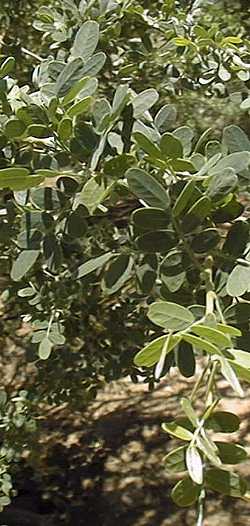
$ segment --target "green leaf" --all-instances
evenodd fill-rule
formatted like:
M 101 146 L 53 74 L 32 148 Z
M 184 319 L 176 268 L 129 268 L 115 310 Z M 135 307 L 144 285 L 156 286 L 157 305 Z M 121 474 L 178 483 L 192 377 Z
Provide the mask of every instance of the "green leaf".
M 227 156 L 222 159 L 209 171 L 210 175 L 214 175 L 216 173 L 220 172 L 226 168 L 230 168 L 234 169 L 237 174 L 238 174 L 248 168 L 248 167 L 250 163 L 250 152 L 244 152 L 239 152 L 233 153 Z
M 107 253 L 100 256 L 96 258 L 93 258 L 84 263 L 78 267 L 77 272 L 77 278 L 79 279 L 84 277 L 92 272 L 97 270 L 103 267 L 114 255 L 112 252 L 107 252 Z
M 154 158 L 154 157 L 158 159 L 162 157 L 162 155 L 161 151 L 147 136 L 140 132 L 133 132 L 133 137 L 140 148 L 149 155 Z
M 215 442 L 215 443 L 218 449 L 218 453 L 222 463 L 227 464 L 237 464 L 242 462 L 246 460 L 248 456 L 247 451 L 241 446 L 236 444 L 232 444 L 225 442 L 217 442 L 219 441 Z
M 187 417 L 195 428 L 197 426 L 199 425 L 199 421 L 193 408 L 191 403 L 189 399 L 185 398 L 182 398 L 180 403 L 181 403 L 182 410 L 183 410 Z
M 212 128 L 207 128 L 202 134 L 197 142 L 196 147 L 195 145 L 194 153 L 201 152 L 203 148 L 204 143 L 207 142 L 209 135 L 211 134 Z
M 139 287 L 144 294 L 148 294 L 151 292 L 156 280 L 157 276 L 156 269 L 157 271 L 157 259 L 156 255 L 145 255 L 142 260 L 140 265 L 137 266 L 136 271 L 136 276 L 138 280 Z
M 160 148 L 163 156 L 172 159 L 182 158 L 183 156 L 183 148 L 182 144 L 173 134 L 169 133 L 165 133 L 161 138 L 160 144 Z
M 241 216 L 244 210 L 244 206 L 238 201 L 236 200 L 235 196 L 232 196 L 232 199 L 228 202 L 227 202 L 218 208 L 213 212 L 212 213 L 212 219 L 217 223 L 221 223 L 230 222 Z
M 231 73 L 225 68 L 223 64 L 220 64 L 218 71 L 218 75 L 220 79 L 224 82 L 226 82 L 230 80 L 231 78 Z
M 81 58 L 75 58 L 75 59 L 67 63 L 62 70 L 58 77 L 56 81 L 55 88 L 55 93 L 58 97 L 62 97 L 66 95 L 66 94 L 82 76 L 82 72 L 83 62 Z M 65 96 L 63 100 L 65 102 Z
M 143 170 L 138 168 L 130 168 L 126 173 L 129 188 L 136 196 L 150 206 L 165 209 L 169 208 L 169 197 L 167 192 L 163 186 L 153 177 Z
M 173 134 L 181 143 L 182 144 L 184 156 L 188 156 L 190 153 L 192 149 L 192 141 L 194 137 L 194 131 L 190 128 L 187 126 L 181 126 L 174 131 Z
M 192 41 L 186 38 L 182 37 L 177 37 L 173 39 L 174 44 L 179 47 L 193 46 L 194 45 Z
M 177 116 L 177 112 L 175 106 L 171 104 L 167 104 L 160 109 L 156 115 L 154 121 L 155 125 L 160 133 L 163 133 L 168 130 L 172 128 L 176 120 Z
M 220 236 L 216 228 L 208 228 L 194 237 L 192 241 L 191 246 L 192 250 L 197 253 L 202 253 L 207 252 L 213 249 L 217 246 L 220 241 Z
M 88 111 L 92 102 L 92 97 L 88 96 L 77 102 L 72 106 L 71 106 L 67 112 L 68 117 L 71 118 L 75 117 L 84 113 Z
M 201 430 L 201 435 L 198 435 L 197 439 L 196 440 L 197 446 L 199 449 L 207 458 L 214 466 L 219 467 L 221 466 L 221 461 L 217 454 L 217 449 L 214 443 L 207 435 L 204 430 Z
M 10 168 L 0 169 L 0 185 L 9 179 L 17 178 L 21 179 L 26 177 L 29 176 L 29 170 L 26 168 L 16 167 L 12 167 Z M 4 188 L 8 187 L 7 183 L 4 187 Z
M 243 130 L 237 126 L 233 125 L 232 125 L 225 127 L 223 131 L 223 143 L 228 149 L 230 153 L 232 153 L 244 151 L 249 151 L 250 153 L 250 142 L 247 136 Z
M 191 328 L 192 332 L 199 336 L 208 340 L 212 343 L 219 346 L 223 348 L 227 348 L 231 346 L 231 341 L 229 337 L 219 330 L 212 327 L 206 326 L 208 325 L 202 325 L 196 324 Z
M 225 352 L 225 356 L 229 359 L 230 359 L 231 363 L 235 361 L 236 364 L 247 369 L 250 369 L 250 353 L 242 350 L 234 349 L 229 349 Z
M 178 250 L 174 249 L 170 251 L 162 261 L 160 267 L 160 273 L 164 275 L 165 276 L 175 276 L 179 274 L 183 269 L 183 253 Z
M 82 75 L 85 75 L 89 77 L 94 77 L 97 75 L 104 65 L 106 61 L 106 57 L 105 53 L 101 52 L 98 52 L 89 58 L 82 68 Z
M 132 103 L 134 111 L 134 116 L 136 119 L 141 116 L 147 111 L 158 101 L 159 97 L 159 96 L 156 90 L 152 88 L 146 89 L 148 90 L 143 91 L 136 96 L 132 101 Z
M 167 340 L 167 336 L 161 336 L 150 343 L 137 353 L 134 359 L 135 365 L 139 367 L 150 367 L 156 364 L 160 359 L 163 347 Z M 171 335 L 170 340 L 168 346 L 168 353 L 180 342 L 180 337 L 175 335 Z
M 184 340 L 189 343 L 195 348 L 203 350 L 213 355 L 213 354 L 217 354 L 220 352 L 219 351 L 218 347 L 217 347 L 211 343 L 203 339 L 193 335 L 184 333 L 182 335 L 183 340 Z
M 239 429 L 240 421 L 237 415 L 226 411 L 216 411 L 206 420 L 205 424 L 206 428 L 211 429 L 217 433 L 233 433 Z
M 131 277 L 133 268 L 134 262 L 133 258 L 126 254 L 122 254 L 113 259 L 105 273 L 104 280 L 104 291 L 110 295 L 118 291 Z
M 35 289 L 30 287 L 25 287 L 27 288 L 20 289 L 18 292 L 18 296 L 21 297 L 31 297 L 35 295 L 36 294 L 36 290 Z
M 172 363 L 172 356 L 173 358 L 172 348 L 171 335 L 168 335 L 166 342 L 165 342 L 159 359 L 154 371 L 154 376 L 157 381 L 165 371 L 165 367 L 167 363 L 168 369 L 168 371 Z M 171 351 L 170 359 L 171 358 L 169 361 L 169 355 L 167 361 L 166 356 L 170 354 Z
M 178 506 L 183 507 L 187 507 L 192 505 L 198 500 L 200 492 L 200 486 L 196 484 L 189 478 L 185 478 L 177 483 L 171 492 L 171 496 L 173 500 Z
M 14 57 L 9 57 L 1 64 L 0 71 L 0 80 L 4 78 L 5 76 L 9 75 L 14 68 L 15 66 L 15 61 Z
M 64 335 L 59 333 L 55 331 L 56 332 L 50 332 L 50 333 L 49 337 L 52 344 L 55 345 L 63 345 L 65 343 L 66 339 Z
M 180 372 L 183 376 L 188 378 L 193 376 L 195 373 L 195 358 L 193 348 L 191 344 L 185 341 L 181 341 L 178 347 L 176 354 L 176 361 Z
M 189 475 L 193 482 L 199 485 L 201 485 L 203 481 L 203 465 L 201 456 L 198 450 L 195 446 L 189 446 L 186 451 L 186 463 Z
M 61 102 L 61 104 L 63 107 L 65 106 L 76 98 L 77 96 L 86 85 L 90 79 L 88 78 L 90 77 L 84 77 L 79 80 L 75 82 L 75 83 L 64 97 Z
M 205 479 L 205 483 L 206 487 L 222 494 L 227 495 L 233 497 L 243 497 L 247 490 L 247 485 L 244 479 L 238 475 L 231 472 L 214 468 L 212 468 L 206 471 Z
M 139 208 L 133 212 L 131 218 L 133 223 L 136 228 L 141 230 L 147 231 L 160 229 L 164 229 L 169 223 L 170 218 L 168 213 L 160 208 L 150 207 L 148 208 Z
M 109 102 L 106 98 L 98 98 L 95 102 L 93 108 L 93 115 L 97 131 L 100 124 L 103 120 L 105 118 L 109 115 L 111 114 L 112 108 Z
M 241 255 L 244 251 L 248 242 L 249 238 L 249 224 L 247 221 L 239 219 L 232 225 L 227 235 L 226 241 L 223 246 L 223 251 L 229 254 L 236 257 Z
M 44 256 L 48 270 L 54 273 L 58 272 L 58 268 L 61 266 L 62 262 L 62 256 L 63 258 L 62 250 L 60 242 L 54 233 L 50 232 L 45 235 L 45 236 L 43 240 L 43 250 Z
M 178 172 L 182 173 L 183 172 L 188 172 L 192 174 L 196 172 L 197 172 L 197 170 L 195 166 L 191 161 L 184 159 L 173 159 L 171 162 L 172 169 L 176 172 L 178 173 Z
M 238 303 L 234 303 L 229 306 L 224 312 L 225 319 L 232 323 L 239 325 L 244 324 L 249 322 L 250 316 L 250 304 L 246 302 L 242 302 Z
M 25 133 L 26 125 L 22 121 L 16 118 L 15 118 L 8 120 L 5 126 L 5 130 L 4 130 L 7 137 L 12 138 L 17 138 L 23 135 L 24 131 Z
M 232 388 L 236 393 L 239 397 L 243 397 L 244 393 L 242 389 L 236 374 L 234 370 L 231 366 L 227 359 L 224 358 L 224 356 L 219 356 L 218 358 L 220 362 L 221 366 L 221 373 L 228 382 Z
M 245 382 L 250 383 L 250 369 L 246 369 L 246 368 L 239 365 L 234 361 L 229 359 L 228 361 L 232 367 L 237 376 L 238 379 Z
M 163 431 L 169 434 L 170 435 L 185 441 L 191 441 L 193 438 L 193 433 L 192 433 L 187 429 L 178 424 L 177 422 L 173 421 L 174 422 L 163 423 L 161 427 L 162 427 Z
M 250 277 L 250 267 L 245 267 L 242 265 L 236 265 L 230 274 L 228 278 L 226 289 L 229 296 L 235 297 L 239 297 L 243 295 L 247 291 L 249 287 Z
M 186 446 L 182 446 L 167 454 L 163 459 L 163 462 L 167 470 L 168 470 L 172 473 L 177 473 L 186 471 L 185 456 L 186 458 Z
M 170 250 L 166 256 L 162 261 L 160 267 L 160 276 L 163 282 L 165 283 L 165 281 L 168 283 L 168 280 L 165 279 L 169 277 L 174 277 L 178 276 L 182 273 L 183 269 L 183 254 L 178 250 L 173 249 L 175 250 Z
M 119 115 L 121 115 L 120 114 L 124 108 L 129 98 L 129 93 L 127 84 L 123 85 L 120 85 L 116 90 L 114 96 L 112 107 L 112 116 L 115 117 Z
M 186 279 L 186 273 L 185 271 L 180 273 L 173 276 L 168 276 L 163 273 L 161 273 L 161 279 L 163 284 L 169 291 L 173 293 L 178 291 L 184 284 Z
M 154 323 L 166 329 L 170 330 L 179 331 L 185 329 L 195 321 L 193 314 L 189 310 L 182 306 L 171 302 L 158 301 L 150 305 L 148 313 L 148 318 Z
M 192 180 L 187 183 L 186 183 L 181 192 L 178 196 L 176 200 L 172 211 L 174 216 L 176 217 L 180 216 L 183 211 L 187 208 L 189 201 L 193 193 L 194 193 L 195 185 L 194 180 L 193 182 Z
M 237 328 L 230 325 L 228 325 L 220 323 L 220 324 L 217 325 L 217 327 L 220 331 L 233 337 L 240 337 L 242 334 L 241 330 L 240 330 Z
M 76 122 L 74 129 L 75 140 L 77 141 L 77 149 L 80 150 L 80 153 L 83 152 L 84 158 L 84 163 L 87 156 L 93 155 L 97 151 L 100 140 L 98 136 L 95 132 L 93 126 L 84 122 L 80 120 Z M 73 151 L 74 154 L 74 148 Z
M 214 166 L 216 166 L 215 173 L 218 171 L 217 168 L 217 164 L 220 159 L 221 159 L 222 155 L 221 153 L 217 153 L 206 162 L 200 169 L 197 175 L 199 177 L 206 175 L 207 173 L 211 174 L 211 170 L 212 170 Z
M 195 202 L 191 207 L 188 212 L 187 221 L 189 217 L 199 219 L 200 222 L 204 220 L 209 214 L 211 210 L 212 206 L 211 200 L 206 196 L 203 196 Z
M 6 495 L 2 496 L 0 498 L 0 507 L 7 506 L 11 503 L 11 499 Z M 11 487 L 12 489 L 12 484 Z
M 132 155 L 125 153 L 122 154 L 114 157 L 105 162 L 104 167 L 104 173 L 113 178 L 116 179 L 122 178 L 130 167 L 134 165 L 135 161 L 134 155 L 133 157 Z
M 39 357 L 40 359 L 44 360 L 48 359 L 50 355 L 54 344 L 51 342 L 48 336 L 45 336 L 45 338 L 43 338 L 39 345 L 38 351 Z
M 90 166 L 90 169 L 93 171 L 97 170 L 98 164 L 103 153 L 106 145 L 107 138 L 107 134 L 105 132 L 101 138 L 98 146 L 93 153 Z M 110 136 L 112 132 L 108 135 L 108 140 L 110 144 Z M 107 191 L 107 196 L 109 192 L 110 191 Z M 119 135 L 116 136 L 119 137 Z
M 97 22 L 92 20 L 89 20 L 84 23 L 77 32 L 75 38 L 73 46 L 71 50 L 72 57 L 81 57 L 81 59 L 85 61 L 90 58 L 93 54 L 97 46 L 99 39 L 99 26 Z
M 223 150 L 220 142 L 215 140 L 211 140 L 206 144 L 205 149 L 206 156 L 208 159 L 212 157 L 218 153 L 222 153 Z
M 81 205 L 79 205 L 76 210 L 75 210 L 69 214 L 67 222 L 67 234 L 73 238 L 79 238 L 83 237 L 86 233 L 88 228 L 88 225 L 85 219 L 86 215 Z
M 11 279 L 15 281 L 19 281 L 28 273 L 35 263 L 38 258 L 40 254 L 40 250 L 24 250 L 19 254 L 17 258 L 14 262 L 12 266 L 11 273 Z
M 64 117 L 60 122 L 58 128 L 58 134 L 61 141 L 64 142 L 70 139 L 72 134 L 72 121 L 70 118 L 66 117 Z
M 32 124 L 30 125 L 29 125 L 26 131 L 27 136 L 29 136 L 37 138 L 46 138 L 50 136 L 50 131 L 47 126 L 40 124 Z
M 109 194 L 109 187 L 106 188 L 103 182 L 99 182 L 99 181 L 96 177 L 92 177 L 85 185 L 81 193 L 76 196 L 75 205 L 76 206 L 80 204 L 84 204 L 92 215 L 93 213 Z
M 136 238 L 136 242 L 138 249 L 145 253 L 165 253 L 167 252 L 176 245 L 176 239 L 173 232 L 170 230 L 154 230 L 156 231 L 147 232 L 140 236 Z
M 215 202 L 220 200 L 226 197 L 230 193 L 234 191 L 238 183 L 238 178 L 235 172 L 232 168 L 227 168 L 219 172 L 214 174 L 212 178 L 209 183 L 207 190 L 207 194 L 210 199 Z
M 43 177 L 46 178 L 58 177 L 60 175 L 60 171 L 58 170 L 47 169 L 43 168 L 45 169 L 39 169 L 34 172 L 34 175 L 38 175 Z M 45 207 L 47 207 L 47 204 L 45 199 Z M 52 208 L 53 210 L 53 206 L 52 204 Z
M 250 97 L 246 97 L 248 98 L 244 99 L 240 105 L 240 108 L 243 110 L 249 110 L 250 108 Z

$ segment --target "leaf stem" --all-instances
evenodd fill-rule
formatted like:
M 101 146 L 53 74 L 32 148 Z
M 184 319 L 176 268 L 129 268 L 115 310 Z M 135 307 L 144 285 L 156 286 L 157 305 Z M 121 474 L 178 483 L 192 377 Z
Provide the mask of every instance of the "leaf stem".
M 23 53 L 35 59 L 40 62 L 43 62 L 43 58 L 29 50 L 24 47 L 22 47 L 21 50 Z
M 48 338 L 50 333 L 50 332 L 53 321 L 54 320 L 55 312 L 53 311 L 50 317 L 49 323 L 48 325 L 47 332 L 46 334 Z
M 206 366 L 203 370 L 201 374 L 198 378 L 195 384 L 191 393 L 190 400 L 193 401 L 198 391 L 201 386 L 208 369 L 210 365 L 209 362 L 208 362 Z
M 202 488 L 198 502 L 198 515 L 197 522 L 196 526 L 203 526 L 204 514 L 205 495 L 205 490 L 203 489 Z
M 212 391 L 214 380 L 217 370 L 217 362 L 213 362 L 213 364 L 211 368 L 211 372 L 209 378 L 207 387 L 206 392 L 205 401 L 206 405 L 210 405 L 210 400 L 208 404 L 208 401 L 209 395 Z

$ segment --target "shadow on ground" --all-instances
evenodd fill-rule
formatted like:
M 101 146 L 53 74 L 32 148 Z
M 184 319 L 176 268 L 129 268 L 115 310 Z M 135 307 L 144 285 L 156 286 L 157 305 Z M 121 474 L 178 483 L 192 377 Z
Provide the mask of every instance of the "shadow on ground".
M 171 500 L 170 493 L 174 481 L 164 469 L 162 458 L 174 444 L 161 430 L 161 424 L 164 419 L 169 419 L 179 411 L 179 399 L 186 389 L 188 381 L 181 381 L 173 376 L 152 393 L 148 393 L 145 385 L 134 385 L 125 381 L 109 386 L 105 392 L 99 394 L 97 399 L 84 415 L 78 413 L 72 414 L 64 408 L 49 412 L 37 450 L 37 455 L 24 461 L 17 478 L 19 493 L 14 502 L 4 513 L 0 514 L 0 525 L 15 526 L 118 526 L 191 526 L 195 525 L 195 510 L 178 510 Z M 208 498 L 205 526 L 250 526 L 250 508 L 247 503 L 232 499 L 222 499 L 213 495 Z M 246 399 L 242 401 L 229 397 L 227 410 L 233 409 L 244 416 L 244 424 L 240 431 L 240 440 L 244 443 L 250 443 L 250 425 L 248 419 L 250 409 Z M 241 471 L 250 479 L 250 462 L 243 465 Z

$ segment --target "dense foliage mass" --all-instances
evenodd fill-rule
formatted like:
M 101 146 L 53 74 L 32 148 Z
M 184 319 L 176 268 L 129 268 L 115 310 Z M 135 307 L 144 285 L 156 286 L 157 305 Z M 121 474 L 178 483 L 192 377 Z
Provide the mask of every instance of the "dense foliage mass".
M 27 361 L 36 367 L 34 382 L 25 390 L 9 394 L 2 389 L 0 403 L 4 436 L 1 451 L 1 507 L 9 504 L 12 488 L 9 467 L 36 426 L 36 409 L 41 401 L 48 404 L 68 403 L 72 408 L 82 408 L 106 382 L 129 375 L 133 381 L 144 380 L 151 390 L 173 366 L 185 377 L 195 376 L 197 358 L 202 357 L 202 371 L 191 394 L 181 400 L 182 418 L 163 424 L 163 431 L 183 441 L 183 445 L 170 452 L 165 459 L 167 469 L 184 475 L 171 492 L 174 500 L 180 507 L 199 503 L 198 525 L 202 525 L 203 503 L 207 490 L 248 499 L 247 483 L 228 466 L 246 460 L 243 445 L 213 440 L 213 432 L 232 433 L 240 427 L 237 415 L 220 411 L 217 407 L 221 397 L 217 381 L 223 376 L 238 396 L 243 396 L 241 382 L 250 382 L 249 327 L 250 226 L 248 216 L 248 197 L 250 170 L 250 143 L 246 116 L 250 108 L 250 44 L 241 11 L 225 11 L 219 24 L 222 4 L 197 0 L 193 2 L 145 2 L 102 0 L 62 0 L 39 8 L 29 37 L 20 35 L 19 52 L 6 56 L 14 33 L 3 34 L 0 73 L 0 142 L 1 146 L 0 167 L 1 206 L 0 213 L 0 261 L 3 286 L 2 300 L 6 311 L 12 310 L 30 327 L 23 341 Z M 204 130 L 204 109 L 218 120 L 218 125 Z M 203 408 L 196 412 L 196 401 L 206 385 Z M 233 115 L 221 120 L 215 109 L 216 104 Z M 3 25 L 14 24 L 3 8 Z M 241 120 L 245 131 L 237 126 Z

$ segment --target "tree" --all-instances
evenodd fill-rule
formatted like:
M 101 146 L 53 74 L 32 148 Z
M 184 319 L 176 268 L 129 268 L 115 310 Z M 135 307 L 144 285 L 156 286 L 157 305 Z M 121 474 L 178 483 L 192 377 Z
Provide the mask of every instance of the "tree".
M 34 428 L 33 414 L 41 398 L 53 404 L 67 401 L 74 408 L 92 399 L 103 382 L 130 374 L 134 382 L 143 374 L 151 389 L 174 366 L 186 377 L 195 376 L 195 358 L 202 357 L 203 369 L 191 394 L 180 401 L 184 417 L 162 425 L 165 432 L 184 441 L 184 445 L 168 454 L 165 460 L 168 470 L 185 473 L 172 492 L 174 501 L 181 506 L 199 503 L 198 525 L 202 524 L 203 506 L 207 488 L 234 497 L 248 498 L 246 481 L 224 467 L 245 460 L 246 452 L 242 446 L 213 440 L 209 430 L 231 433 L 239 427 L 238 416 L 217 410 L 220 397 L 218 382 L 222 375 L 239 396 L 244 395 L 240 381 L 250 382 L 250 363 L 246 343 L 249 333 L 249 224 L 242 199 L 249 186 L 250 142 L 244 131 L 234 124 L 225 127 L 221 135 L 210 129 L 202 133 L 183 123 L 176 124 L 178 99 L 190 85 L 198 95 L 230 97 L 243 112 L 248 110 L 249 44 L 243 35 L 228 35 L 225 28 L 206 22 L 198 4 L 185 7 L 170 0 L 150 10 L 134 2 L 75 2 L 67 0 L 50 9 L 41 7 L 35 26 L 50 42 L 48 57 L 35 55 L 37 63 L 29 85 L 19 85 L 12 74 L 16 63 L 13 57 L 3 57 L 0 69 L 1 131 L 0 186 L 2 190 L 0 263 L 8 284 L 2 296 L 5 303 L 15 309 L 32 327 L 27 345 L 29 358 L 37 367 L 36 387 L 11 398 L 2 393 L 2 406 L 6 436 L 1 452 L 3 460 L 1 505 L 8 504 L 12 488 L 7 469 L 14 457 L 8 454 L 14 442 L 19 447 L 28 440 L 27 433 Z M 204 408 L 196 413 L 196 400 L 206 385 Z

